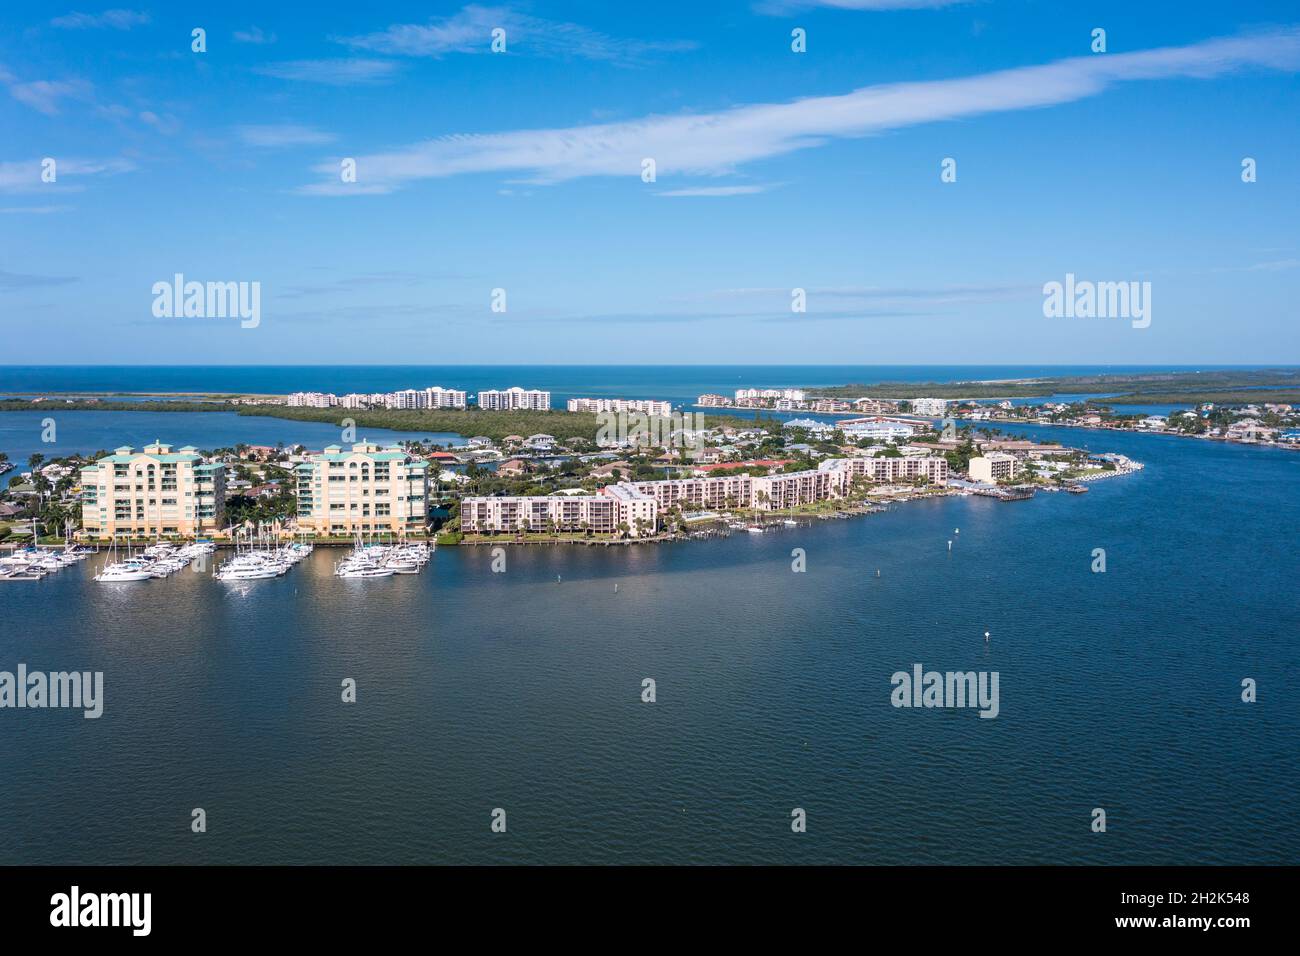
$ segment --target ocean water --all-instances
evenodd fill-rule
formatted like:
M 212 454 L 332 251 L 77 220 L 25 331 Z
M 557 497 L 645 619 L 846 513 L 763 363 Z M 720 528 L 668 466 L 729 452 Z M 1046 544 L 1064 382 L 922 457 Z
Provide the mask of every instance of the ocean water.
M 892 366 L 704 365 L 669 366 L 637 365 L 585 366 L 421 366 L 417 365 L 371 366 L 245 366 L 0 366 L 0 395 L 31 392 L 194 392 L 283 394 L 294 391 L 375 392 L 440 385 L 472 392 L 515 385 L 552 390 L 553 405 L 561 406 L 568 397 L 613 397 L 650 398 L 680 403 L 691 402 L 706 391 L 730 394 L 740 387 L 832 386 L 851 382 L 993 380 L 1030 377 L 1193 370 L 1182 366 L 922 365 Z
M 103 670 L 107 704 L 98 721 L 70 711 L 0 710 L 0 859 L 15 863 L 589 863 L 1294 864 L 1300 862 L 1297 679 L 1300 675 L 1297 604 L 1300 453 L 1166 437 L 1024 427 L 1036 435 L 1123 452 L 1148 464 L 1142 473 L 1095 483 L 1087 495 L 1046 494 L 1018 503 L 964 497 L 899 505 L 885 514 L 723 539 L 616 548 L 551 547 L 508 550 L 506 572 L 493 574 L 488 548 L 440 548 L 421 576 L 345 582 L 330 575 L 336 553 L 321 549 L 282 579 L 229 585 L 194 572 L 135 585 L 96 585 L 92 561 L 31 584 L 0 584 L 0 668 Z M 917 663 L 928 669 L 998 671 L 1000 715 L 892 707 L 890 675 Z M 507 810 L 507 833 L 490 832 L 492 809 Z M 189 831 L 194 807 L 207 811 L 207 833 Z M 807 810 L 807 833 L 790 832 L 794 807 Z M 1258 702 L 1241 702 L 1242 679 L 1258 682 Z M 1095 807 L 1107 810 L 1108 832 L 1090 832 Z M 341 703 L 340 682 L 356 679 L 357 702 Z M 1107 572 L 1091 573 L 1093 549 L 1106 549 Z M 792 549 L 805 549 L 807 572 L 791 572 Z M 656 680 L 657 702 L 640 702 L 645 677 Z

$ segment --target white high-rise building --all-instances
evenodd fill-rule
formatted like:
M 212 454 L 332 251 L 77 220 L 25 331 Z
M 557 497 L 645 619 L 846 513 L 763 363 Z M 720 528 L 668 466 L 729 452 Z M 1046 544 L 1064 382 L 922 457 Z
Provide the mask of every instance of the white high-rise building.
M 418 409 L 423 407 L 423 393 L 412 389 L 395 391 L 387 395 L 384 404 L 386 408 L 395 409 Z
M 911 401 L 913 413 L 918 415 L 940 417 L 946 414 L 948 400 L 933 398 L 916 398 Z
M 534 390 L 526 390 L 520 387 L 513 387 L 503 390 L 487 390 L 478 392 L 478 406 L 486 410 L 549 410 L 551 405 L 551 395 L 550 391 Z
M 567 410 L 571 412 L 610 413 L 638 412 L 660 417 L 669 417 L 672 413 L 672 405 L 668 401 L 597 398 L 570 398 L 567 402 Z
M 286 405 L 292 407 L 316 407 L 325 408 L 339 405 L 338 397 L 331 393 L 307 392 L 295 392 L 287 396 Z
M 455 408 L 464 409 L 467 405 L 467 393 L 461 390 L 447 389 L 438 386 L 434 386 L 423 389 L 424 408 Z

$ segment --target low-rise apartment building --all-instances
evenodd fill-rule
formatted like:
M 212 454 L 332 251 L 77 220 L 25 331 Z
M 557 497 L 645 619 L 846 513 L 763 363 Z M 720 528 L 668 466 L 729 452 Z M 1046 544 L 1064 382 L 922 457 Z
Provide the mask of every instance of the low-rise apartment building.
M 218 462 L 206 462 L 193 446 L 184 446 L 174 453 L 171 446 L 157 441 L 138 452 L 127 445 L 81 469 L 83 530 L 93 538 L 111 538 L 119 534 L 132 536 L 199 535 L 216 531 L 225 523 L 225 466 Z
M 660 514 L 676 507 L 686 510 L 752 509 L 769 511 L 782 510 L 847 495 L 854 478 L 865 477 L 874 481 L 912 480 L 923 476 L 937 484 L 946 481 L 949 472 L 946 460 L 938 457 L 862 458 L 825 460 L 817 469 L 757 476 L 735 474 L 642 481 L 624 481 L 602 488 L 599 495 L 567 495 L 465 498 L 461 505 L 461 531 L 468 533 L 526 530 L 532 531 L 589 529 L 597 533 L 614 533 L 624 524 L 635 537 L 652 532 Z
M 876 482 L 914 481 L 923 478 L 934 484 L 942 484 L 950 477 L 947 459 L 938 456 L 926 457 L 911 456 L 895 457 L 880 455 L 840 459 L 833 459 L 820 463 L 819 469 L 836 475 L 836 492 L 843 495 L 855 478 L 863 477 Z
M 353 534 L 359 532 L 411 533 L 424 531 L 427 525 L 428 463 L 396 447 L 382 448 L 375 444 L 361 442 L 346 451 L 337 445 L 327 446 L 322 453 L 297 466 L 298 528 L 321 535 Z
M 597 534 L 613 534 L 625 531 L 631 538 L 653 534 L 657 525 L 658 505 L 655 498 L 641 493 L 632 485 L 622 483 L 605 487 L 597 495 L 575 495 L 468 497 L 462 500 L 460 508 L 460 526 L 463 533 L 479 533 L 528 531 L 533 533 L 590 531 Z
M 695 509 L 712 509 L 750 507 L 752 499 L 754 477 L 748 475 L 726 475 L 717 477 L 685 478 L 633 482 L 634 487 L 640 492 L 654 498 L 662 511 L 676 506 L 689 507 Z

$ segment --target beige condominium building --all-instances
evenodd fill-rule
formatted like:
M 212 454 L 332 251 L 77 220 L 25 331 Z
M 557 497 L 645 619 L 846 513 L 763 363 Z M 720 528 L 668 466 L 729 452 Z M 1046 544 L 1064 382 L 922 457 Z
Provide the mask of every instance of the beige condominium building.
M 88 536 L 107 539 L 118 535 L 155 536 L 174 535 L 195 536 L 218 530 L 224 525 L 225 477 L 223 464 L 206 462 L 193 446 L 186 446 L 173 453 L 171 446 L 157 441 L 138 452 L 128 446 L 116 449 L 114 453 L 84 467 L 81 472 L 83 528 Z
M 1018 469 L 1018 462 L 1014 455 L 997 452 L 992 452 L 980 457 L 972 457 L 969 462 L 969 475 L 972 480 L 988 482 L 995 482 L 1001 480 L 1008 480 L 1014 478 Z
M 889 457 L 881 455 L 829 460 L 819 463 L 819 470 L 830 472 L 835 478 L 835 487 L 838 493 L 843 494 L 855 478 L 864 477 L 876 482 L 891 482 L 914 481 L 924 478 L 933 484 L 943 484 L 949 476 L 948 464 L 945 458 L 937 456 L 917 457 Z
M 461 530 L 466 533 L 503 532 L 589 531 L 599 534 L 614 534 L 624 530 L 631 538 L 655 533 L 659 506 L 654 497 L 643 494 L 629 484 L 605 486 L 597 495 L 568 495 L 493 497 L 469 497 L 462 500 L 460 511 Z
M 424 531 L 427 525 L 428 463 L 396 447 L 382 448 L 378 445 L 362 442 L 347 451 L 336 445 L 326 447 L 322 453 L 297 466 L 298 528 L 321 535 L 353 534 L 359 532 L 411 533 Z
M 614 533 L 624 524 L 632 537 L 653 533 L 659 514 L 677 507 L 687 510 L 728 509 L 782 510 L 847 495 L 856 476 L 875 481 L 913 480 L 924 477 L 937 484 L 946 481 L 949 469 L 944 458 L 862 458 L 823 461 L 817 469 L 761 476 L 731 475 L 623 482 L 603 487 L 598 495 L 567 495 L 465 498 L 461 504 L 461 530 L 467 533 L 529 531 L 588 529 L 597 533 Z

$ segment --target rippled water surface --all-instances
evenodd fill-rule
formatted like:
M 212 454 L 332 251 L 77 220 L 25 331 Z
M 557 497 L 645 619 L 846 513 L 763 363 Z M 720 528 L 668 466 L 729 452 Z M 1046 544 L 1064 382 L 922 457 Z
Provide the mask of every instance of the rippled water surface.
M 0 668 L 103 670 L 107 701 L 99 721 L 71 711 L 0 710 L 0 858 L 8 862 L 413 862 L 1300 863 L 1295 707 L 1300 454 L 1151 436 L 1036 430 L 1145 460 L 1144 473 L 1094 484 L 1090 493 L 1006 503 L 974 498 L 905 504 L 878 516 L 717 540 L 639 547 L 510 549 L 506 573 L 493 573 L 487 548 L 440 549 L 422 575 L 357 582 L 331 576 L 335 552 L 321 549 L 282 579 L 223 585 L 198 572 L 135 585 L 96 585 L 93 560 L 35 583 L 0 583 Z M 990 721 L 969 710 L 894 709 L 889 676 L 916 663 L 938 670 L 998 670 L 1001 715 Z M 492 808 L 507 809 L 508 833 L 489 832 Z M 1092 808 L 1107 809 L 1108 833 L 1090 833 Z M 791 833 L 791 808 L 807 809 L 808 833 Z M 208 833 L 190 833 L 193 807 L 207 810 Z M 1258 703 L 1240 702 L 1244 677 L 1258 681 Z M 340 681 L 357 680 L 357 703 L 341 703 Z M 657 703 L 640 702 L 642 678 L 657 681 Z M 1107 549 L 1107 573 L 1089 571 L 1096 547 Z M 806 549 L 807 573 L 791 573 L 794 547 Z

